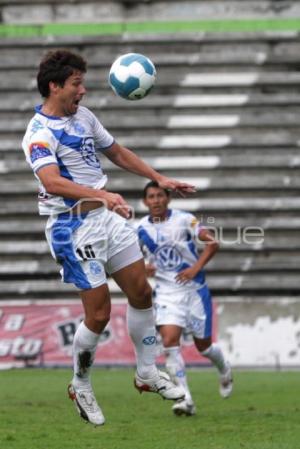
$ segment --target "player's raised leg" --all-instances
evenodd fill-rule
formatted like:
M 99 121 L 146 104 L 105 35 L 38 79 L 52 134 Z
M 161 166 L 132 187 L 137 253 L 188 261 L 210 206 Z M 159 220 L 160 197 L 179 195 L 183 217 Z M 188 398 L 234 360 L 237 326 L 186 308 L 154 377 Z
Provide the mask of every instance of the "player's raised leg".
M 217 343 L 212 343 L 211 338 L 203 339 L 199 339 L 195 338 L 195 344 L 197 348 L 201 353 L 205 357 L 209 359 L 216 367 L 219 373 L 220 379 L 220 383 L 219 390 L 220 394 L 223 398 L 227 398 L 231 395 L 233 388 L 233 379 L 231 367 L 229 362 L 225 358 L 223 353 L 220 347 Z
M 181 353 L 180 344 L 180 339 L 182 331 L 182 328 L 176 325 L 170 324 L 172 325 L 163 325 L 158 328 L 161 335 L 164 347 L 164 351 L 166 359 L 166 368 L 171 379 L 176 385 L 180 385 L 185 391 L 185 397 L 174 404 L 172 408 L 173 412 L 178 416 L 182 415 L 191 416 L 196 413 L 196 408 L 193 401 L 187 380 L 184 360 Z
M 103 414 L 97 402 L 91 385 L 90 372 L 93 362 L 98 342 L 101 334 L 109 320 L 110 314 L 110 298 L 106 283 L 100 287 L 80 292 L 85 313 L 85 318 L 79 326 L 75 334 L 73 345 L 74 373 L 73 378 L 68 388 L 69 396 L 73 400 L 78 411 L 81 417 L 87 421 L 95 425 L 102 425 L 105 421 Z
M 231 369 L 229 362 L 225 358 L 222 350 L 218 344 L 212 342 L 212 300 L 210 291 L 208 287 L 205 286 L 196 292 L 192 303 L 190 317 L 190 324 L 193 331 L 195 344 L 199 352 L 205 357 L 209 359 L 218 370 L 220 378 L 220 384 L 219 388 L 220 394 L 224 399 L 231 395 L 233 387 L 233 381 Z
M 118 270 L 114 271 L 113 267 L 114 263 L 110 261 L 112 276 L 128 298 L 129 303 L 127 316 L 128 330 L 135 347 L 137 366 L 137 371 L 135 377 L 135 386 L 141 392 L 145 391 L 158 393 L 165 399 L 175 400 L 184 397 L 184 392 L 181 387 L 174 385 L 167 374 L 159 371 L 155 364 L 155 358 L 156 334 L 152 307 L 151 288 L 146 278 L 145 271 L 144 260 L 140 259 Z M 123 254 L 118 254 L 119 267 L 123 256 L 127 261 L 130 254 L 130 249 L 126 249 Z M 136 248 L 131 251 L 139 251 L 136 243 Z

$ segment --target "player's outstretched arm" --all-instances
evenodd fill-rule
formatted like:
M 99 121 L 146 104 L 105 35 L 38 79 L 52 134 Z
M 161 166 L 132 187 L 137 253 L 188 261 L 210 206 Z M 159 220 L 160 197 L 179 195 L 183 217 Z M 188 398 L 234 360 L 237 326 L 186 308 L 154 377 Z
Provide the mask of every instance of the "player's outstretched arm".
M 57 164 L 52 164 L 41 168 L 37 173 L 38 176 L 46 190 L 48 194 L 63 196 L 61 197 L 77 200 L 82 202 L 87 201 L 98 201 L 99 205 L 103 205 L 109 209 L 114 211 L 126 218 L 130 218 L 130 207 L 121 195 L 109 192 L 102 189 L 93 189 L 76 183 L 61 176 Z
M 128 171 L 149 179 L 158 182 L 159 186 L 163 188 L 178 192 L 180 195 L 184 196 L 188 193 L 195 193 L 195 188 L 193 185 L 175 180 L 162 175 L 155 170 L 130 150 L 116 143 L 114 143 L 110 148 L 104 151 L 104 155 L 110 160 L 116 165 Z

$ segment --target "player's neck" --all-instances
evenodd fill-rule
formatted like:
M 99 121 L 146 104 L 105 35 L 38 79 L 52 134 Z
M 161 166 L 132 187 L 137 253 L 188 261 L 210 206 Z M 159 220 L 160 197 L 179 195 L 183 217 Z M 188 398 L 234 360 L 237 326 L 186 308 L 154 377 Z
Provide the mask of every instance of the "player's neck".
M 169 217 L 169 211 L 167 210 L 160 214 L 151 215 L 151 221 L 154 223 L 158 223 L 166 221 Z
M 65 114 L 61 107 L 55 103 L 48 99 L 49 100 L 45 100 L 42 106 L 41 111 L 44 114 L 48 116 L 63 117 L 65 116 Z

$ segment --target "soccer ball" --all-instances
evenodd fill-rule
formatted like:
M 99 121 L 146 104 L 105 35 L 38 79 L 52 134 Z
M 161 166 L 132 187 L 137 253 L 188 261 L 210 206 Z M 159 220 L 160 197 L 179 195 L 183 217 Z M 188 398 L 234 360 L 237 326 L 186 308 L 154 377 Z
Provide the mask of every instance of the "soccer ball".
M 135 53 L 128 53 L 117 58 L 112 65 L 109 74 L 109 83 L 115 93 L 119 96 L 128 100 L 139 100 L 145 97 L 149 93 L 153 86 L 156 78 L 156 70 L 154 65 L 150 59 L 143 55 Z

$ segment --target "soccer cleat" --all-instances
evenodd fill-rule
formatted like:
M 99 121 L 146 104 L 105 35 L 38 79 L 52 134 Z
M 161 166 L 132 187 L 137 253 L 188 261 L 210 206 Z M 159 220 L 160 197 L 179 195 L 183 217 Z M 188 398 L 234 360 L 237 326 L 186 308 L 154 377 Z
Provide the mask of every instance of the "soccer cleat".
M 98 405 L 91 387 L 80 388 L 76 387 L 71 383 L 68 387 L 68 394 L 70 398 L 74 403 L 79 414 L 84 420 L 96 426 L 99 426 L 105 424 L 105 419 L 101 410 Z
M 150 379 L 143 379 L 136 373 L 134 381 L 134 385 L 140 393 L 144 392 L 152 392 L 157 393 L 165 399 L 170 400 L 174 400 L 183 399 L 185 395 L 183 388 L 174 384 L 167 373 L 158 370 L 158 375 Z
M 220 386 L 219 390 L 220 394 L 223 398 L 227 398 L 231 395 L 233 388 L 233 382 L 232 371 L 229 362 L 227 362 L 227 369 L 225 373 L 220 375 Z
M 182 416 L 183 415 L 188 416 L 192 416 L 196 414 L 196 408 L 193 402 L 194 401 L 188 401 L 187 399 L 183 399 L 176 402 L 172 407 L 173 413 L 178 416 Z

